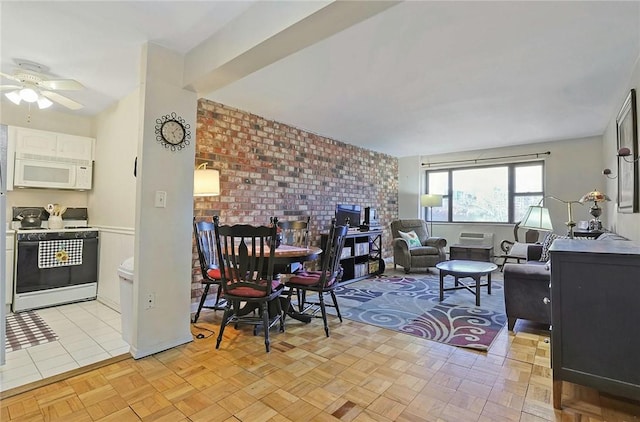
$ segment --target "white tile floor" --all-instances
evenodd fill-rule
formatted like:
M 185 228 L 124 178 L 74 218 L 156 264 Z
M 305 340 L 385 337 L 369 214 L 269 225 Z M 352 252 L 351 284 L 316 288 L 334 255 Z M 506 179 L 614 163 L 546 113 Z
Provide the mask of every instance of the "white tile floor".
M 60 340 L 7 353 L 5 366 L 0 366 L 0 391 L 4 391 L 93 363 L 129 352 L 129 345 L 121 339 L 121 319 L 119 313 L 95 300 L 48 308 L 36 311 L 58 336 Z

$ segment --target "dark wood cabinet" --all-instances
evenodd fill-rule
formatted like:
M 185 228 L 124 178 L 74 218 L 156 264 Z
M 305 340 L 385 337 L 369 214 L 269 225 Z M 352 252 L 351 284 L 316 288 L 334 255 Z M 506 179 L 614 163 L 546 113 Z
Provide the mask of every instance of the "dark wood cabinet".
M 355 231 L 351 231 L 347 234 L 341 260 L 341 265 L 343 269 L 343 273 L 342 282 L 345 283 L 357 281 L 365 278 L 371 275 L 376 275 L 384 272 L 385 267 L 382 257 L 382 230 L 370 230 L 365 232 Z M 326 240 L 326 235 L 322 234 L 322 245 Z
M 551 293 L 553 396 L 554 407 L 561 408 L 562 382 L 567 381 L 591 387 L 603 392 L 640 400 L 640 337 L 637 332 L 640 319 L 640 242 L 556 239 L 550 248 L 551 262 Z
M 473 245 L 462 245 L 456 244 L 449 247 L 449 260 L 463 260 L 482 261 L 491 262 L 493 254 L 493 246 Z

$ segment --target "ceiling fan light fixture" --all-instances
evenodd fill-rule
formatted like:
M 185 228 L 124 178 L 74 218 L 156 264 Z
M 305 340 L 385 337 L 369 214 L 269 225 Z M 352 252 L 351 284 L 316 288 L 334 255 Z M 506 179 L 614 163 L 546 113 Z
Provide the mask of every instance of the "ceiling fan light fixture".
M 29 88 L 23 88 L 20 92 L 20 96 L 23 100 L 27 102 L 32 103 L 37 101 L 39 96 L 37 92 L 33 89 Z
M 38 100 L 37 101 L 39 109 L 44 109 L 49 107 L 54 104 L 53 103 L 53 102 L 43 96 L 39 96 Z
M 22 99 L 18 90 L 14 90 L 5 94 L 6 97 L 12 102 L 17 105 L 19 105 L 21 103 Z

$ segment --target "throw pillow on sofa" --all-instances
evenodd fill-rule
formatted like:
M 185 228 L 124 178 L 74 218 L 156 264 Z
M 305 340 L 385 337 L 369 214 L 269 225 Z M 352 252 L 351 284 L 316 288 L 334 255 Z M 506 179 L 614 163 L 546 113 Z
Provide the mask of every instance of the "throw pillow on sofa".
M 414 247 L 418 247 L 422 246 L 422 245 L 415 231 L 411 231 L 407 233 L 406 232 L 398 231 L 399 235 L 407 242 L 410 248 Z
M 559 239 L 569 239 L 570 237 L 566 235 L 558 235 L 549 231 L 542 242 L 542 250 L 541 255 L 539 261 L 546 262 L 550 260 L 549 248 L 550 248 L 554 240 Z M 595 239 L 588 237 L 574 237 L 574 240 L 583 241 L 591 241 Z
M 550 260 L 549 248 L 550 248 L 552 244 L 555 239 L 568 239 L 568 236 L 564 236 L 558 235 L 552 232 L 548 232 L 544 239 L 542 243 L 542 250 L 541 255 L 539 261 L 546 262 Z
M 509 250 L 508 255 L 509 256 L 517 258 L 521 258 L 526 259 L 527 257 L 528 248 L 528 244 L 525 243 L 515 242 Z

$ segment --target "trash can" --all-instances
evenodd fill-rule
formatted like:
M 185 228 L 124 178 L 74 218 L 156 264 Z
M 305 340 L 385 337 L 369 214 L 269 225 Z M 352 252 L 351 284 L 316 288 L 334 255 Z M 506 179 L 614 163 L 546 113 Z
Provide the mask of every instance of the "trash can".
M 118 269 L 118 275 L 120 279 L 120 297 L 121 319 L 121 327 L 122 337 L 124 341 L 131 345 L 132 341 L 132 328 L 133 298 L 134 259 L 134 257 L 130 257 L 121 263 Z

